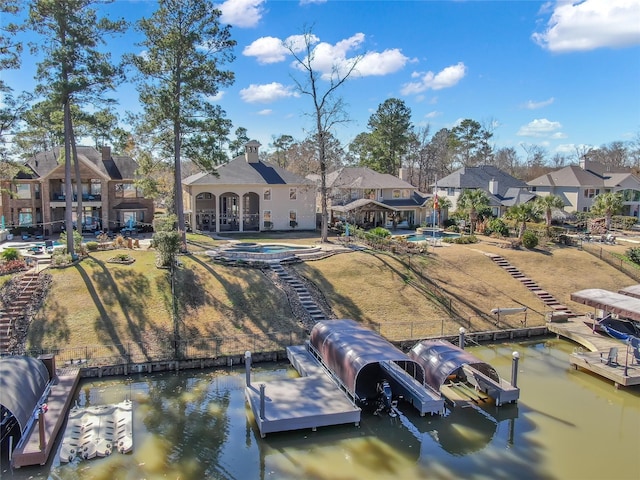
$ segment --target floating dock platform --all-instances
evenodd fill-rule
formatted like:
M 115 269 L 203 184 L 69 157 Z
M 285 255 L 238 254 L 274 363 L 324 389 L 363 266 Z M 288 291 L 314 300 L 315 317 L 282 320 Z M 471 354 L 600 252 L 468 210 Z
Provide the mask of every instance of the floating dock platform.
M 587 326 L 584 322 L 594 321 L 589 317 L 576 317 L 565 322 L 547 324 L 547 329 L 560 337 L 570 339 L 590 351 L 585 352 L 577 351 L 569 355 L 569 362 L 575 369 L 579 367 L 600 376 L 613 381 L 616 388 L 640 385 L 640 365 L 633 354 L 633 347 L 610 337 L 599 334 Z M 613 348 L 617 348 L 617 359 L 608 362 L 609 351 Z
M 359 424 L 361 417 L 361 409 L 355 405 L 307 351 L 303 346 L 287 348 L 287 352 L 292 364 L 305 377 L 267 382 L 259 385 L 249 384 L 244 391 L 252 410 L 262 438 L 270 433 L 310 428 L 315 431 L 319 427 L 350 423 Z

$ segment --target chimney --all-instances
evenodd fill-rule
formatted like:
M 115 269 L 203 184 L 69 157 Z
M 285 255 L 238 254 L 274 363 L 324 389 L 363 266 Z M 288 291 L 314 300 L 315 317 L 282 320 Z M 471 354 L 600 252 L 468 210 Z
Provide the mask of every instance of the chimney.
M 103 161 L 110 160 L 111 158 L 111 148 L 108 146 L 102 146 L 101 149 L 102 155 L 102 159 Z
M 407 181 L 408 181 L 407 169 L 403 167 L 400 167 L 399 170 L 398 176 L 400 180 Z
M 245 158 L 248 163 L 259 163 L 258 152 L 260 146 L 259 142 L 255 140 L 251 140 L 245 144 Z
M 489 182 L 489 193 L 493 195 L 496 195 L 498 192 L 498 181 L 494 178 L 492 178 Z

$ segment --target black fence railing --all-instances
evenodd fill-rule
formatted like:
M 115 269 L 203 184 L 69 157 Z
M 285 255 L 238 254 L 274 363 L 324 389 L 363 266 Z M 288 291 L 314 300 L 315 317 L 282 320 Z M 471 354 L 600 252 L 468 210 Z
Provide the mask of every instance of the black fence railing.
M 593 242 L 582 242 L 581 246 L 583 250 L 599 258 L 632 278 L 636 281 L 640 283 L 640 267 L 634 265 L 605 249 L 601 244 Z

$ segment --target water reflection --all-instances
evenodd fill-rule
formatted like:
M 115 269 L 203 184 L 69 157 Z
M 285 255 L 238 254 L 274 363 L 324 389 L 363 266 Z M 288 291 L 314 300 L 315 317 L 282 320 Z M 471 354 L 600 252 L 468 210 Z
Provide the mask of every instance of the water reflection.
M 77 396 L 78 405 L 85 406 L 116 403 L 130 397 L 134 402 L 134 452 L 128 455 L 114 454 L 106 458 L 42 468 L 25 468 L 11 472 L 3 462 L 1 478 L 34 479 L 53 479 L 146 479 L 165 478 L 196 479 L 285 479 L 496 478 L 542 479 L 591 478 L 638 479 L 640 473 L 636 458 L 640 435 L 640 393 L 638 389 L 615 389 L 611 383 L 570 367 L 567 358 L 573 347 L 560 339 L 516 345 L 505 344 L 473 349 L 473 354 L 495 367 L 503 378 L 510 377 L 512 351 L 517 349 L 521 353 L 519 379 L 521 398 L 518 404 L 499 407 L 488 405 L 452 409 L 445 417 L 420 416 L 412 407 L 401 405 L 402 414 L 395 418 L 364 414 L 360 427 L 347 425 L 273 434 L 262 440 L 244 398 L 244 373 L 242 369 L 157 374 L 84 382 Z M 256 367 L 253 378 L 256 383 L 296 374 L 286 365 Z

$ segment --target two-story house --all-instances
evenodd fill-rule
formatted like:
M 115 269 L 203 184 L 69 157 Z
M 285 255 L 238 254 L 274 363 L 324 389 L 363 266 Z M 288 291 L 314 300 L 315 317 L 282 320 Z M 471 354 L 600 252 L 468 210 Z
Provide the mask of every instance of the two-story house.
M 135 185 L 137 163 L 129 156 L 112 156 L 110 147 L 103 147 L 100 153 L 94 147 L 78 146 L 77 151 L 81 177 L 80 185 L 76 183 L 75 173 L 72 178 L 73 194 L 73 220 L 75 225 L 81 225 L 83 230 L 117 230 L 125 226 L 151 225 L 154 213 L 153 199 L 144 198 L 141 191 Z M 64 229 L 66 206 L 64 149 L 59 147 L 40 153 L 24 162 L 25 169 L 11 179 L 2 181 L 2 215 L 8 229 L 28 231 L 44 235 L 56 233 Z M 82 212 L 79 220 L 77 210 L 79 196 L 81 196 Z
M 183 180 L 185 214 L 194 228 L 200 231 L 223 232 L 232 232 L 299 229 L 312 230 L 316 228 L 315 213 L 315 184 L 278 166 L 259 159 L 259 142 L 252 140 L 245 145 L 245 153 L 222 165 L 215 168 L 216 174 L 202 172 L 190 176 Z
M 596 196 L 602 193 L 613 192 L 621 192 L 623 197 L 623 208 L 622 215 L 640 217 L 640 178 L 632 173 L 630 168 L 611 169 L 599 162 L 587 160 L 583 158 L 578 165 L 571 165 L 543 175 L 528 182 L 531 191 L 541 196 L 553 194 L 562 198 L 567 206 L 565 210 L 576 212 L 586 212 L 590 210 Z
M 432 211 L 425 206 L 427 201 L 431 196 L 420 192 L 414 186 L 402 179 L 389 174 L 383 174 L 365 167 L 343 167 L 326 175 L 327 205 L 329 215 L 329 223 L 333 224 L 340 221 L 346 221 L 366 228 L 378 226 L 387 227 L 407 227 L 424 223 Z M 316 204 L 317 213 L 321 213 L 321 203 L 320 180 L 318 174 L 307 177 L 318 183 L 318 190 Z
M 529 187 L 526 183 L 491 165 L 484 165 L 472 167 L 464 167 L 437 181 L 434 187 L 439 198 L 447 198 L 451 203 L 450 211 L 455 211 L 459 197 L 466 190 L 480 189 L 484 191 L 487 195 L 492 213 L 495 217 L 501 217 L 509 207 L 534 200 L 537 195 L 529 191 Z

